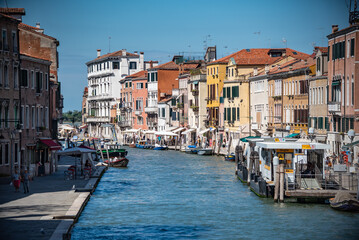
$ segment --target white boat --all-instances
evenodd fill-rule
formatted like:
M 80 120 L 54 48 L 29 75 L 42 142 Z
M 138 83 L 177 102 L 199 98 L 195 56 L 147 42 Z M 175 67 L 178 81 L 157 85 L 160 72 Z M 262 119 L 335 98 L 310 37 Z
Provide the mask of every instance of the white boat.
M 212 155 L 213 153 L 213 149 L 211 148 L 206 148 L 202 149 L 199 149 L 197 153 L 199 155 Z

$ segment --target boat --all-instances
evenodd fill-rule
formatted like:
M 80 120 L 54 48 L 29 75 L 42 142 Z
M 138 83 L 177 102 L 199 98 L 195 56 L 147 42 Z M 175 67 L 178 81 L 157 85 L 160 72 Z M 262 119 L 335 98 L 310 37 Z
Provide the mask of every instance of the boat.
M 193 154 L 197 154 L 197 153 L 199 149 L 196 145 L 188 145 L 186 149 L 185 148 L 185 153 Z
M 235 155 L 232 154 L 234 153 L 225 155 L 225 160 L 228 161 L 235 161 Z
M 166 150 L 169 148 L 165 145 L 161 145 L 155 144 L 154 148 L 152 149 L 155 150 Z
M 139 140 L 137 144 L 136 142 L 136 148 L 139 148 L 144 149 L 147 143 L 145 140 L 140 140 L 140 142 Z
M 199 155 L 212 155 L 213 153 L 213 149 L 211 148 L 206 148 L 202 149 L 199 149 L 197 153 Z
M 124 157 L 125 158 L 120 158 L 114 157 L 116 158 L 111 158 L 108 160 L 103 161 L 110 166 L 113 167 L 127 167 L 127 166 L 129 162 L 129 160 L 128 159 Z
M 349 191 L 341 191 L 336 194 L 335 198 L 332 198 L 329 200 L 330 204 L 331 207 L 336 210 L 344 211 L 348 211 L 352 212 L 359 211 L 359 201 L 352 195 L 351 195 Z
M 130 146 L 128 147 L 132 148 L 136 148 L 136 144 L 132 143 L 128 145 Z

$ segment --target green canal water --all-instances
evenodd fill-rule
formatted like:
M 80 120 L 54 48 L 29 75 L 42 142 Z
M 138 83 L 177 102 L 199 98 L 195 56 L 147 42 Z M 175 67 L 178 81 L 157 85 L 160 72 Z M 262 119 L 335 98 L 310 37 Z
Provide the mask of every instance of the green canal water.
M 329 205 L 321 204 L 273 203 L 272 199 L 260 199 L 234 176 L 235 167 L 233 162 L 223 162 L 223 157 L 201 156 L 193 155 L 172 151 L 161 151 L 137 149 L 128 149 L 130 162 L 127 169 L 110 168 L 103 176 L 97 188 L 72 231 L 72 239 L 248 239 L 359 239 L 359 214 L 340 212 L 331 209 Z

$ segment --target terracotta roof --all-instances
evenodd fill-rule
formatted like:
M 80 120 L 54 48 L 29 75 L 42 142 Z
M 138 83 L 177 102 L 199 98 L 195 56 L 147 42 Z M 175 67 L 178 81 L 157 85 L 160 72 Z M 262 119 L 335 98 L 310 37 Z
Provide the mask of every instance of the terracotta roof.
M 20 55 L 33 58 L 38 59 L 52 63 L 53 62 L 48 59 L 42 58 L 41 58 L 37 56 L 33 56 L 27 53 L 20 52 Z
M 262 65 L 271 64 L 280 59 L 286 56 L 290 56 L 297 59 L 307 59 L 310 55 L 288 48 L 279 49 L 261 48 L 255 48 L 253 49 L 243 49 L 237 52 L 212 62 L 208 65 L 219 63 L 227 63 L 232 58 L 234 59 L 237 65 Z M 274 52 L 276 51 L 285 53 L 285 55 L 280 57 L 272 57 L 269 55 L 269 51 Z
M 313 58 L 309 58 L 306 60 L 293 60 L 287 63 L 276 67 L 270 70 L 269 74 L 275 74 L 280 73 L 297 70 L 310 67 L 311 66 L 315 64 L 315 60 Z
M 183 63 L 184 70 L 196 69 L 200 64 L 198 63 Z
M 315 50 L 319 50 L 323 53 L 328 53 L 328 48 L 326 47 L 319 47 L 317 46 L 316 45 Z
M 0 8 L 0 13 L 3 13 L 9 15 L 25 15 L 25 9 L 23 8 Z
M 148 77 L 147 76 L 147 71 L 145 70 L 138 72 L 131 75 L 125 77 L 125 80 L 130 80 L 128 79 L 134 80 L 138 78 Z
M 110 57 L 117 57 L 122 56 L 122 50 L 121 50 L 114 52 L 103 55 L 96 58 L 95 60 L 97 60 Z M 127 58 L 129 56 L 131 56 L 138 57 L 139 55 L 127 52 L 126 53 Z
M 42 33 L 38 32 L 39 30 L 39 28 L 33 27 L 29 25 L 23 23 L 19 23 L 18 27 L 21 29 L 30 31 L 37 34 L 48 38 L 53 40 L 57 41 L 57 39 Z
M 149 70 L 179 70 L 179 67 L 175 62 L 171 61 L 166 63 L 165 63 L 154 67 Z

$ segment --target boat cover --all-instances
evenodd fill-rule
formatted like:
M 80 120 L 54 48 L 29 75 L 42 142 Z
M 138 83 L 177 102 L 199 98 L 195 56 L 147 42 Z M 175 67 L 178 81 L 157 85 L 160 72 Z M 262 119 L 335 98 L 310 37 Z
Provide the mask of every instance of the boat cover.
M 334 199 L 333 198 L 332 203 L 337 203 L 349 200 L 352 200 L 357 201 L 357 200 L 352 194 L 351 195 L 349 191 L 339 191 L 336 195 Z

